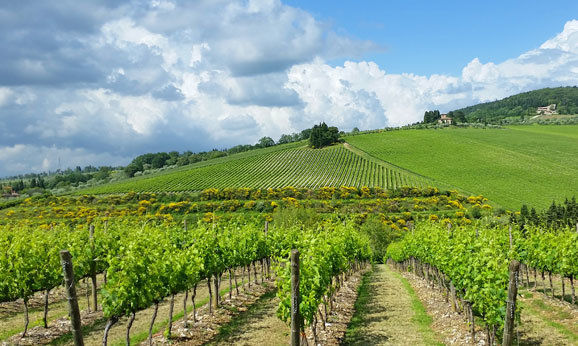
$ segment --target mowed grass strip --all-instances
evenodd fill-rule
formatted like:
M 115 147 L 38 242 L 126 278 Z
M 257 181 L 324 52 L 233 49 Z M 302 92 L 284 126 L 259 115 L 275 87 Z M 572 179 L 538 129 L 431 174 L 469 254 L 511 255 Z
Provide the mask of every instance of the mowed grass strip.
M 452 128 L 433 130 L 416 130 L 394 131 L 347 137 L 347 142 L 373 156 L 392 164 L 432 179 L 440 185 L 449 185 L 471 193 L 484 195 L 494 202 L 507 208 L 519 209 L 523 203 L 540 209 L 549 206 L 553 200 L 561 201 L 578 194 L 578 125 L 556 126 L 550 125 L 542 126 L 533 126 L 514 126 L 502 129 L 472 129 Z
M 321 149 L 311 149 L 305 146 L 288 145 L 283 149 L 265 150 L 249 155 L 231 156 L 212 165 L 193 165 L 186 169 L 180 168 L 172 172 L 166 171 L 161 174 L 118 182 L 77 191 L 76 194 L 101 194 L 134 192 L 165 192 L 198 191 L 210 188 L 278 188 L 289 186 L 308 188 L 318 188 L 324 186 L 341 186 L 398 188 L 402 185 L 421 187 L 428 186 L 422 177 L 415 176 L 403 171 L 393 171 L 391 166 L 383 166 L 348 149 L 343 145 L 340 144 Z M 393 174 L 397 177 L 393 183 L 387 184 L 386 173 Z

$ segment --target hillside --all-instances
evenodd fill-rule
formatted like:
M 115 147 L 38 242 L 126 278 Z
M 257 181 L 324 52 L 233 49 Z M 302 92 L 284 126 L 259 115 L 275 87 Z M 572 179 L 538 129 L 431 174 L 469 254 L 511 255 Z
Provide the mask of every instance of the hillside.
M 561 126 L 537 126 L 514 126 L 503 129 L 460 129 L 396 131 L 355 136 L 345 138 L 349 143 L 375 157 L 432 179 L 437 182 L 443 182 L 474 194 L 481 194 L 506 208 L 519 209 L 523 203 L 537 208 L 545 208 L 554 200 L 564 200 L 578 194 L 578 129 L 577 125 Z
M 381 161 L 362 156 L 340 144 L 322 149 L 310 149 L 302 143 L 277 146 L 229 156 L 221 159 L 212 160 L 148 176 L 144 176 L 82 190 L 78 190 L 76 194 L 97 194 L 122 193 L 131 191 L 140 192 L 157 192 L 198 191 L 209 188 L 236 188 L 240 187 L 257 188 L 275 188 L 289 186 L 311 188 L 323 186 L 342 186 L 396 188 L 404 185 L 421 187 L 431 185 L 427 180 Z
M 367 134 L 345 137 L 347 143 L 322 149 L 310 149 L 302 142 L 283 145 L 243 153 L 104 185 L 78 190 L 76 194 L 105 194 L 134 192 L 159 192 L 198 191 L 209 188 L 274 188 L 286 186 L 304 187 L 343 186 L 395 188 L 401 186 L 435 186 L 445 189 L 456 189 L 471 195 L 484 195 L 497 204 L 516 211 L 524 204 L 541 209 L 548 207 L 553 200 L 560 201 L 578 194 L 578 158 L 575 154 L 578 150 L 578 126 L 537 126 L 514 126 L 502 129 L 479 129 L 409 130 Z
M 508 117 L 529 116 L 535 116 L 537 107 L 547 106 L 556 103 L 558 114 L 578 114 L 578 87 L 569 87 L 547 88 L 522 93 L 505 98 L 501 100 L 479 104 L 460 109 L 454 110 L 454 112 L 461 111 L 466 115 L 467 122 L 479 122 L 486 121 L 490 122 Z

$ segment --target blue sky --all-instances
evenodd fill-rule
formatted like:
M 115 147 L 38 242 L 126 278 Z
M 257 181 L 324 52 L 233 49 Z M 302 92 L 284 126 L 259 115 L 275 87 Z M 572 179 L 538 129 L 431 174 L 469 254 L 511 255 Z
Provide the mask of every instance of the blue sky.
M 62 167 L 94 165 L 125 165 L 138 154 L 163 151 L 200 151 L 256 142 L 265 135 L 277 140 L 281 135 L 298 132 L 322 120 L 343 130 L 384 128 L 421 121 L 426 110 L 437 109 L 443 112 L 539 88 L 578 85 L 578 2 L 566 1 L 453 1 L 351 1 L 343 2 L 284 0 L 118 0 L 96 1 L 61 0 L 57 1 L 0 1 L 0 176 L 57 169 L 59 158 Z
M 347 35 L 370 40 L 380 45 L 383 49 L 365 54 L 362 59 L 374 61 L 389 73 L 413 73 L 422 75 L 439 74 L 459 75 L 462 69 L 468 62 L 477 57 L 483 62 L 500 62 L 519 55 L 538 46 L 558 32 L 562 24 L 578 16 L 578 1 L 413 1 L 370 1 L 366 0 L 354 1 L 340 1 L 336 7 L 336 1 L 318 0 L 313 1 L 289 0 L 285 3 L 305 10 Z

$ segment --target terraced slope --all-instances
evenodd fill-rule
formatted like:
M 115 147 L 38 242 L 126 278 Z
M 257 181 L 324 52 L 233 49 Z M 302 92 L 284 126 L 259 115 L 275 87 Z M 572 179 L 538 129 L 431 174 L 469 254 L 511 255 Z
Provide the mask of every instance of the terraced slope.
M 553 200 L 562 201 L 573 196 L 578 197 L 578 125 L 559 126 L 549 125 L 535 126 L 514 126 L 503 129 L 459 129 L 395 131 L 347 137 L 346 140 L 355 147 L 378 159 L 383 160 L 434 180 L 436 184 L 443 183 L 473 194 L 481 194 L 506 208 L 519 209 L 523 203 L 540 209 L 548 207 Z
M 288 186 L 314 188 L 324 186 L 343 186 L 395 188 L 403 186 L 414 186 L 421 187 L 433 185 L 428 180 L 373 159 L 361 156 L 341 145 L 337 145 L 322 149 L 312 149 L 302 146 L 289 145 L 275 150 L 263 151 L 257 154 L 233 156 L 213 164 L 193 165 L 186 169 L 167 171 L 162 174 L 114 183 L 78 191 L 79 194 L 101 194 L 130 192 L 156 192 L 197 191 L 209 188 L 243 187 L 254 188 L 275 188 Z

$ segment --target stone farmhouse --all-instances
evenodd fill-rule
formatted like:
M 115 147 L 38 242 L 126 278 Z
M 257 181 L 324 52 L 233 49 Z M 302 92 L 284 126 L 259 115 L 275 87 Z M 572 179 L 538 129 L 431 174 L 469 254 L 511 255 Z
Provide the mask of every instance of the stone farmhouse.
M 439 120 L 438 118 L 438 124 L 447 124 L 451 125 L 453 123 L 453 119 L 447 116 L 447 114 L 442 114 L 440 118 Z
M 549 115 L 558 114 L 556 110 L 556 104 L 550 104 L 550 105 L 543 107 L 538 107 L 536 113 L 538 115 Z

